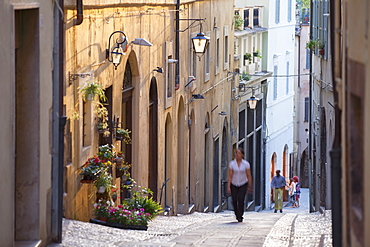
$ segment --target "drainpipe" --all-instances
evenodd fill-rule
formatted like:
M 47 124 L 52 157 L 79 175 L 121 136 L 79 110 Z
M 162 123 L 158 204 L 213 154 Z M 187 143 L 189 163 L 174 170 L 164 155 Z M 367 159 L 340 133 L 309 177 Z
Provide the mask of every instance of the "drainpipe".
M 175 27 L 175 31 L 176 29 L 175 36 L 175 57 L 178 61 L 175 65 L 175 75 L 176 73 L 175 80 L 175 90 L 178 90 L 180 87 L 180 73 L 179 68 L 180 60 L 179 56 L 180 52 L 180 46 L 179 31 L 177 30 L 180 30 L 179 24 L 180 22 L 180 16 L 179 12 L 180 8 L 180 0 L 177 0 L 176 7 L 176 13 L 175 20 L 176 18 Z
M 339 54 L 340 50 L 339 42 L 341 42 L 341 33 L 334 30 L 341 30 L 341 24 L 340 20 L 341 16 L 340 9 L 340 3 L 337 1 L 330 1 L 330 25 L 332 29 L 330 33 L 330 41 L 332 69 L 332 75 L 334 99 L 335 111 L 335 136 L 332 149 L 330 152 L 331 160 L 331 169 L 332 181 L 331 185 L 332 201 L 332 224 L 333 246 L 338 247 L 342 246 L 342 189 L 341 191 L 342 186 L 341 153 L 342 153 L 341 146 L 341 111 L 338 106 L 338 93 L 336 89 L 336 78 L 341 78 L 341 63 L 336 64 L 336 55 Z M 336 12 L 336 4 L 338 4 L 337 8 L 338 10 L 338 15 Z M 338 55 L 338 62 L 340 58 Z
M 58 0 L 54 6 L 54 35 L 53 56 L 52 87 L 52 153 L 51 196 L 51 234 L 52 242 L 58 243 L 62 243 L 62 228 L 63 206 L 63 185 L 64 159 L 63 161 L 64 153 L 64 126 L 67 118 L 63 114 L 63 93 L 64 71 L 63 55 L 64 53 L 64 0 Z
M 309 175 L 309 211 L 310 213 L 314 212 L 313 203 L 313 198 L 314 194 L 313 187 L 313 179 L 312 174 L 313 170 L 312 163 L 312 138 L 313 134 L 312 125 L 312 98 L 313 94 L 312 92 L 313 88 L 312 75 L 313 68 L 312 67 L 313 53 L 311 49 L 310 52 L 310 64 L 309 85 L 309 157 L 308 161 Z M 310 40 L 312 40 L 312 33 L 313 29 L 312 26 L 313 8 L 313 4 L 311 0 L 310 3 Z
M 82 24 L 83 20 L 83 5 L 82 0 L 76 0 L 77 17 L 78 18 L 74 19 L 74 25 L 78 25 Z

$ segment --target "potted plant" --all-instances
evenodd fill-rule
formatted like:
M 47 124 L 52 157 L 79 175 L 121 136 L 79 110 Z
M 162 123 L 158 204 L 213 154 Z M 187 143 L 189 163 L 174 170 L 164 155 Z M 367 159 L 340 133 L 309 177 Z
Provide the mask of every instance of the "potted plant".
M 86 83 L 82 86 L 77 89 L 79 89 L 78 93 L 82 96 L 83 100 L 88 101 L 94 100 L 96 94 L 97 95 L 98 95 L 100 100 L 104 102 L 107 100 L 107 96 L 106 98 L 105 93 L 103 86 L 99 84 L 92 82 L 88 82 L 90 83 Z
M 131 141 L 130 135 L 128 135 L 132 132 L 127 129 L 125 129 L 117 128 L 116 131 L 116 139 L 121 140 L 122 140 L 127 144 L 129 144 Z
M 252 54 L 250 53 L 245 53 L 244 58 L 244 60 L 248 60 L 249 62 L 250 65 L 252 61 Z
M 317 45 L 319 50 L 319 54 L 323 56 L 324 54 L 325 56 L 325 45 L 323 41 L 319 40 L 318 41 Z
M 255 57 L 262 58 L 261 52 L 257 49 L 254 53 L 253 51 L 253 56 Z
M 154 201 L 151 197 L 153 192 L 146 188 L 136 185 L 136 182 L 133 182 L 131 186 L 127 186 L 128 189 L 132 190 L 132 197 L 123 201 L 121 205 L 115 206 L 103 200 L 98 201 L 98 203 L 94 205 L 94 210 L 96 219 L 90 219 L 90 222 L 108 226 L 126 229 L 147 230 L 148 226 L 148 222 L 152 220 L 159 214 L 163 211 L 161 207 L 158 202 Z M 99 220 L 99 217 L 103 216 L 106 215 L 106 221 Z
M 251 75 L 248 74 L 244 72 L 245 73 L 240 74 L 240 80 L 242 80 L 246 81 L 250 80 L 251 76 Z
M 234 17 L 234 28 L 235 30 L 239 30 L 239 31 L 243 30 L 244 21 L 242 17 L 238 14 L 235 14 Z
M 306 44 L 306 48 L 311 50 L 312 51 L 315 49 L 318 43 L 318 41 L 312 40 L 308 41 Z
M 103 168 L 103 165 L 101 161 L 98 157 L 92 157 L 87 160 L 84 165 L 83 165 L 78 169 L 80 173 L 79 173 L 82 177 L 83 178 L 79 181 L 82 183 L 91 183 L 97 179 L 101 173 Z
M 94 181 L 94 184 L 98 191 L 98 193 L 105 194 L 108 196 L 110 191 L 113 186 L 113 181 L 112 177 L 110 173 L 109 174 L 105 168 L 101 173 L 99 177 Z
M 108 111 L 106 107 L 103 104 L 99 103 L 96 108 L 95 113 L 97 114 L 98 118 L 98 122 L 96 126 L 97 130 L 99 133 L 103 133 L 104 137 L 108 137 L 110 134 L 108 122 Z

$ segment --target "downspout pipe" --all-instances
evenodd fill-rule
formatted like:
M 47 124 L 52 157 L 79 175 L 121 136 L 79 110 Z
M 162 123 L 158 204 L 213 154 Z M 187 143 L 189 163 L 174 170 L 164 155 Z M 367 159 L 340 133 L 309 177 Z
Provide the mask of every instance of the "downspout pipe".
M 312 66 L 313 54 L 312 49 L 310 49 L 310 64 L 309 85 L 309 158 L 308 162 L 309 174 L 309 212 L 311 213 L 315 211 L 313 207 L 313 200 L 314 192 L 312 172 L 313 171 L 312 162 L 312 139 L 313 135 L 312 122 L 312 114 L 313 88 L 312 76 L 313 70 Z M 310 2 L 310 40 L 314 39 L 313 38 L 312 32 L 313 30 L 312 26 L 313 14 L 313 4 L 311 0 Z
M 78 18 L 74 19 L 74 25 L 78 25 L 82 24 L 83 20 L 83 4 L 82 0 L 76 0 L 77 17 Z
M 51 188 L 52 192 L 51 199 L 51 238 L 53 243 L 62 243 L 62 228 L 63 206 L 63 184 L 64 176 L 63 178 L 64 166 L 64 128 L 66 120 L 66 116 L 63 116 L 63 93 L 64 71 L 64 4 L 64 0 L 58 0 L 54 6 L 54 28 L 53 65 L 52 78 L 53 76 L 52 109 L 52 160 L 51 183 Z
M 338 66 L 336 63 L 336 56 L 340 51 L 340 47 L 341 37 L 336 30 L 340 30 L 340 19 L 341 15 L 340 11 L 340 3 L 337 1 L 330 1 L 330 29 L 331 27 L 330 37 L 331 59 L 334 103 L 335 109 L 335 136 L 332 148 L 330 152 L 331 160 L 331 173 L 332 179 L 331 183 L 332 203 L 332 225 L 333 247 L 342 247 L 342 202 L 343 204 L 342 195 L 342 169 L 341 165 L 342 153 L 341 144 L 342 140 L 341 135 L 341 111 L 338 106 L 338 92 L 336 88 L 336 78 L 341 78 L 341 63 L 339 63 L 340 56 L 338 56 Z
M 175 30 L 177 30 L 175 33 L 175 56 L 178 61 L 180 61 L 180 40 L 179 36 L 180 24 L 180 1 L 182 0 L 177 0 L 176 5 L 176 9 L 175 26 Z M 175 80 L 175 90 L 178 90 L 180 87 L 180 72 L 179 65 L 180 67 L 180 62 L 177 62 L 175 65 L 175 75 L 176 73 Z

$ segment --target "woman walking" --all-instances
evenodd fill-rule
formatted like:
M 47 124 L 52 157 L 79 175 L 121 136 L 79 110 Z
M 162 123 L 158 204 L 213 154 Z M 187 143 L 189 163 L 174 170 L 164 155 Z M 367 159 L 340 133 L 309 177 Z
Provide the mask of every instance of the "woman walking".
M 231 161 L 229 165 L 228 184 L 228 192 L 232 197 L 232 201 L 236 218 L 238 222 L 243 222 L 243 216 L 245 208 L 245 196 L 248 190 L 251 194 L 253 190 L 252 187 L 252 179 L 250 169 L 250 165 L 248 161 L 244 160 L 244 152 L 242 148 L 238 148 L 235 152 L 235 159 Z

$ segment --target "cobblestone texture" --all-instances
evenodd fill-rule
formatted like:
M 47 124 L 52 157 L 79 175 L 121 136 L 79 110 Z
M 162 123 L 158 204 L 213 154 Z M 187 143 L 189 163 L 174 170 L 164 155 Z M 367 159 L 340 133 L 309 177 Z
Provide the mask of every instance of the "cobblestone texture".
M 293 208 L 285 207 L 282 213 L 273 213 L 273 210 L 265 210 L 261 212 L 246 212 L 242 223 L 236 222 L 233 211 L 226 211 L 219 213 L 200 213 L 196 212 L 190 215 L 170 216 L 159 216 L 149 223 L 147 231 L 117 229 L 96 224 L 64 219 L 63 224 L 63 242 L 59 244 L 53 244 L 48 247 L 88 247 L 132 246 L 229 246 L 258 246 L 271 247 L 302 246 L 323 247 L 332 246 L 331 227 L 331 211 L 327 211 L 323 214 L 317 213 L 308 213 L 307 196 L 308 190 L 302 193 L 301 208 Z

